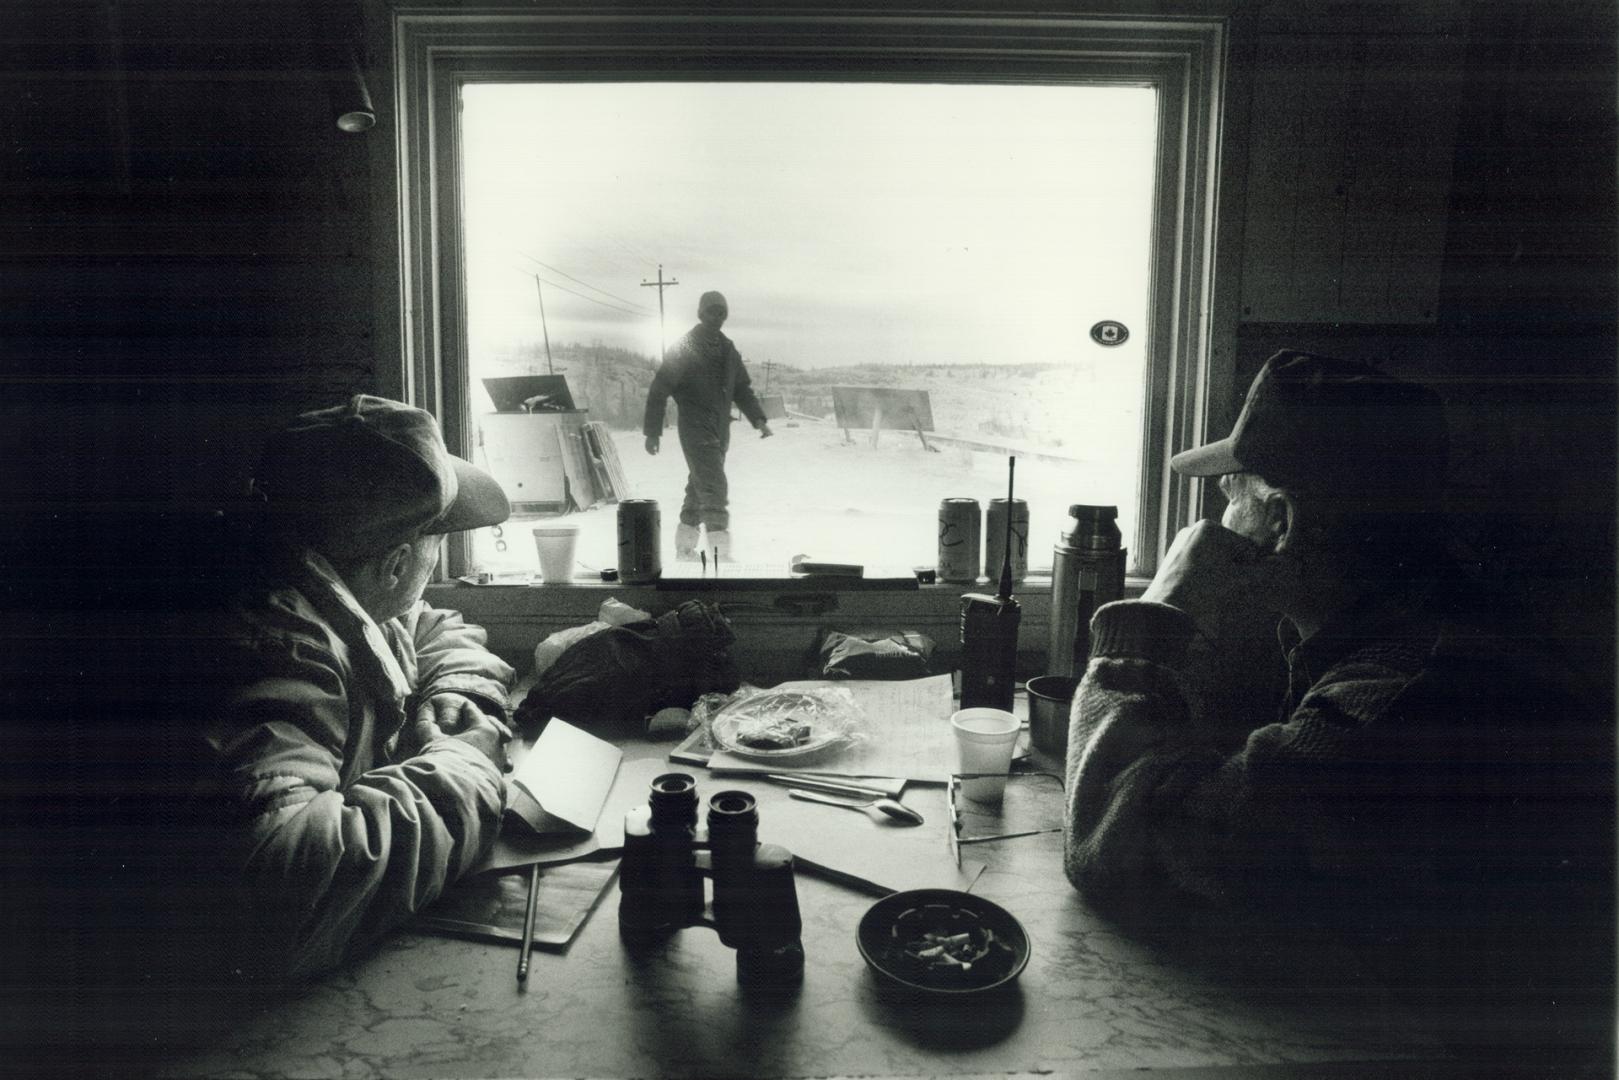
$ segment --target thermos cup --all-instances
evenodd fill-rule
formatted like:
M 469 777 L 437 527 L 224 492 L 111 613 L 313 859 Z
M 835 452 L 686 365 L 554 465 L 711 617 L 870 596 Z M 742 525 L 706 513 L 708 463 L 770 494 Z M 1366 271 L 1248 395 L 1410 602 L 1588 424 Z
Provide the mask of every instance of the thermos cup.
M 1078 504 L 1069 507 L 1070 519 L 1054 550 L 1047 674 L 1078 679 L 1084 674 L 1090 647 L 1089 628 L 1092 615 L 1100 605 L 1122 598 L 1126 552 L 1121 546 L 1116 507 Z

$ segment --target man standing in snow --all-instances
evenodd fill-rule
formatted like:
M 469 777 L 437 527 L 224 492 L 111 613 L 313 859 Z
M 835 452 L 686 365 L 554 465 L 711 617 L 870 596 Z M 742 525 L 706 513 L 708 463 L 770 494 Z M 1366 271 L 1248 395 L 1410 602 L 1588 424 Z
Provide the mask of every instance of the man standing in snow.
M 737 348 L 720 330 L 729 314 L 726 298 L 715 290 L 700 296 L 697 324 L 670 348 L 649 389 L 643 425 L 647 453 L 658 454 L 667 401 L 672 395 L 678 406 L 677 428 L 689 473 L 676 534 L 676 559 L 695 560 L 699 546 L 699 525 L 707 532 L 701 548 L 722 560 L 730 557 L 728 490 L 725 466 L 733 401 L 763 439 L 773 435 Z

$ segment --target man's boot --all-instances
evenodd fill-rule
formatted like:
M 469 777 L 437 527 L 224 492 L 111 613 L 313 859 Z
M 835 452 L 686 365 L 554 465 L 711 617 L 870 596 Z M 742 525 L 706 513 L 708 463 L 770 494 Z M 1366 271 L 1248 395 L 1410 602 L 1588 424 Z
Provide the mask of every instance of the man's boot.
M 698 559 L 697 547 L 699 539 L 699 530 L 697 526 L 678 523 L 675 535 L 675 559 L 682 561 L 694 561 Z
M 706 532 L 706 544 L 710 558 L 718 562 L 731 562 L 731 540 L 727 530 L 711 530 Z

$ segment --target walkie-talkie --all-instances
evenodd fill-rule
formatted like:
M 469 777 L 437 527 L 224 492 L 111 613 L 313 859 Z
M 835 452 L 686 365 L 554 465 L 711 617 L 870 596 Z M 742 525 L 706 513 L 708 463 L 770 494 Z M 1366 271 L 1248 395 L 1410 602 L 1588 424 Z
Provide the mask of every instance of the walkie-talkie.
M 1021 612 L 1020 605 L 1012 596 L 1012 516 L 1007 514 L 1007 533 L 997 594 L 968 593 L 962 596 L 961 637 L 963 651 L 960 700 L 961 708 L 992 707 L 1012 711 L 1015 692 L 1016 655 Z M 1009 457 L 1007 506 L 1012 504 L 1016 460 Z

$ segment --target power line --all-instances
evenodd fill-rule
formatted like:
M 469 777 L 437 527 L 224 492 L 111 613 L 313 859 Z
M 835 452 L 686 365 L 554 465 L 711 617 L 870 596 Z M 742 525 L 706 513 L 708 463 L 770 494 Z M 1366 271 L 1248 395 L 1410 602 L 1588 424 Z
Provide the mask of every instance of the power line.
M 558 290 L 599 305 L 622 313 L 638 317 L 650 314 L 650 309 L 635 310 L 618 306 L 575 291 L 549 280 L 542 278 L 530 271 L 518 268 L 512 268 L 525 277 L 532 277 L 549 285 Z
M 645 251 L 629 244 L 621 238 L 612 234 L 607 234 L 607 238 L 632 257 L 650 266 L 655 264 L 657 260 Z
M 637 303 L 616 295 L 573 276 L 524 252 L 517 252 L 523 257 L 565 278 L 619 302 L 640 310 L 649 315 L 651 310 Z

